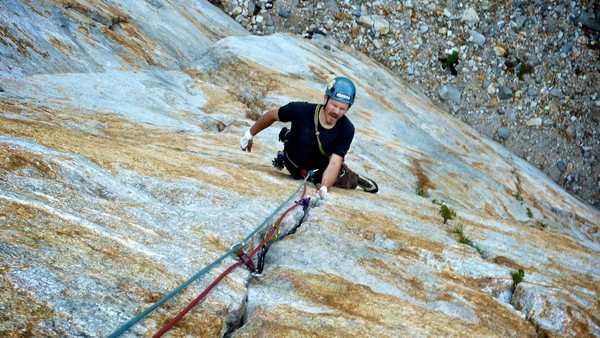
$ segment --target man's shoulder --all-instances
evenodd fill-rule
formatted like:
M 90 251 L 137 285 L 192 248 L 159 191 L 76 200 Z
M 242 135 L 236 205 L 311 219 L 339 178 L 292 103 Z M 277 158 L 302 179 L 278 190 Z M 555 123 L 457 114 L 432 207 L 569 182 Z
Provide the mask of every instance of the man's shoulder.
M 317 105 L 313 103 L 295 101 L 287 104 L 279 108 L 279 117 L 282 122 L 289 122 L 293 120 L 296 121 L 306 119 L 313 114 Z
M 355 130 L 355 128 L 353 124 L 350 119 L 346 116 L 345 115 L 337 122 L 341 122 L 341 124 L 343 127 L 353 131 Z
M 317 104 L 304 101 L 292 101 L 285 105 L 284 107 L 286 107 L 290 109 L 299 110 L 310 109 L 314 110 L 317 105 Z

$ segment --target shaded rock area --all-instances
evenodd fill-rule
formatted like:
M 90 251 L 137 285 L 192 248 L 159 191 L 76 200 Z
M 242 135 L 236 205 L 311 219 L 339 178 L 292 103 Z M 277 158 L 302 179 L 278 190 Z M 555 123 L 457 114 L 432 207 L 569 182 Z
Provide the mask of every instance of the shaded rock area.
M 378 62 L 328 36 L 317 34 L 308 39 L 286 32 L 257 37 L 207 1 L 6 1 L 0 2 L 0 55 L 0 276 L 0 335 L 8 337 L 106 337 L 220 258 L 262 223 L 267 226 L 241 245 L 246 251 L 258 244 L 287 198 L 297 199 L 300 183 L 270 164 L 281 145 L 276 141 L 282 122 L 256 136 L 252 154 L 239 150 L 239 138 L 263 112 L 293 100 L 319 102 L 327 81 L 340 74 L 355 81 L 359 95 L 348 115 L 356 127 L 356 136 L 346 160 L 351 168 L 378 181 L 380 190 L 376 195 L 332 188 L 325 200 L 315 201 L 315 188 L 309 184 L 310 209 L 292 211 L 280 225 L 284 234 L 299 225 L 295 232 L 271 243 L 262 275 L 254 276 L 244 267 L 236 269 L 168 332 L 173 336 L 217 337 L 306 336 L 448 336 L 457 337 L 600 336 L 600 254 L 600 211 L 568 193 L 541 171 L 462 122 Z M 230 255 L 125 332 L 124 337 L 152 337 L 238 258 Z M 386 32 L 385 15 L 371 15 L 373 27 Z M 465 11 L 465 20 L 474 20 L 479 12 Z
M 315 35 L 327 35 L 379 61 L 425 94 L 448 113 L 456 116 L 490 139 L 495 139 L 512 152 L 536 166 L 570 192 L 600 209 L 600 97 L 597 89 L 600 83 L 599 52 L 600 3 L 596 1 L 511 1 L 501 2 L 485 0 L 474 2 L 438 0 L 313 1 L 295 0 L 221 0 L 216 4 L 253 34 L 261 35 L 284 31 L 311 38 Z M 442 69 L 439 60 L 457 51 L 459 60 L 451 75 L 450 68 Z M 496 135 L 496 130 L 502 127 L 511 129 L 510 137 L 503 138 Z M 568 162 L 568 170 L 562 172 L 555 169 L 558 161 Z M 457 94 L 448 96 L 447 87 L 461 91 L 462 99 L 457 101 Z M 543 124 L 527 123 L 533 118 L 543 119 Z

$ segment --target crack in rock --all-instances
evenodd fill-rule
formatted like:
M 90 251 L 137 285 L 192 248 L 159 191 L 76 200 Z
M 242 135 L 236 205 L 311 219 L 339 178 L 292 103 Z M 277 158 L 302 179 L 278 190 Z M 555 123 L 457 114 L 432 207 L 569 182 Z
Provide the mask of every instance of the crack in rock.
M 257 280 L 260 281 L 260 278 L 263 277 L 263 266 L 260 262 L 264 262 L 264 258 L 271 244 L 276 241 L 280 241 L 289 235 L 294 234 L 297 230 L 304 222 L 308 215 L 309 211 L 312 207 L 318 206 L 318 202 L 311 202 L 303 208 L 303 214 L 299 215 L 295 215 L 294 221 L 296 222 L 291 228 L 281 235 L 275 240 L 267 242 L 260 251 L 255 263 L 258 272 L 250 274 L 246 282 L 246 296 L 240 307 L 239 314 L 236 321 L 232 323 L 227 323 L 227 329 L 222 338 L 229 338 L 233 336 L 235 332 L 246 324 L 248 316 L 247 310 L 248 308 L 248 290 L 253 280 Z M 265 232 L 262 236 L 266 236 Z M 258 269 L 260 266 L 260 272 Z

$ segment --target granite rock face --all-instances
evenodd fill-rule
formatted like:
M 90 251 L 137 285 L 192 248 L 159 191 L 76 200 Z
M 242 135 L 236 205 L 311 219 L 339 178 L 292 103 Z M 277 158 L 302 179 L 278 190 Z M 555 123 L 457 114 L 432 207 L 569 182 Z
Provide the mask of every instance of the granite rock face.
M 254 247 L 281 212 L 275 212 L 302 184 L 270 165 L 280 146 L 276 140 L 282 122 L 256 136 L 252 154 L 240 151 L 237 140 L 262 112 L 294 100 L 320 102 L 326 82 L 339 74 L 351 78 L 358 87 L 357 101 L 348 114 L 356 127 L 356 136 L 346 161 L 351 168 L 377 181 L 381 190 L 376 194 L 332 188 L 326 199 L 315 202 L 313 185 L 307 185 L 312 202 L 306 212 L 296 209 L 284 218 L 282 233 L 300 225 L 295 232 L 271 243 L 262 275 L 253 277 L 246 268 L 237 268 L 169 332 L 174 336 L 192 335 L 205 337 L 310 336 L 599 336 L 600 250 L 600 212 L 567 193 L 544 174 L 435 106 L 430 100 L 372 60 L 321 36 L 308 41 L 288 34 L 252 37 L 240 26 L 206 1 L 126 1 L 35 2 L 5 1 L 0 6 L 0 16 L 6 24 L 1 32 L 0 99 L 0 333 L 4 336 L 107 336 L 209 265 L 264 222 L 268 225 L 243 245 L 247 251 Z M 231 255 L 126 332 L 125 336 L 152 336 L 236 260 Z M 444 222 L 442 206 L 455 210 L 456 216 Z M 525 274 L 520 284 L 511 276 L 520 270 Z

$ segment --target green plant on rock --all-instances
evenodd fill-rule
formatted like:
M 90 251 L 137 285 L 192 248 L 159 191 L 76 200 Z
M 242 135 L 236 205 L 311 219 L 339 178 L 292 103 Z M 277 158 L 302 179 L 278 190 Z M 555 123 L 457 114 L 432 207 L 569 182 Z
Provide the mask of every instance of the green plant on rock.
M 462 224 L 453 229 L 452 232 L 453 233 L 458 235 L 459 237 L 458 242 L 459 240 L 459 243 L 467 245 L 473 245 L 473 243 L 469 238 L 465 236 L 464 231 Z
M 527 214 L 529 218 L 532 218 L 533 217 L 533 213 L 532 211 L 529 207 L 525 208 L 527 209 Z
M 517 202 L 518 201 L 522 202 L 524 200 L 520 193 L 521 192 L 516 192 L 518 193 L 513 196 L 516 198 Z
M 449 207 L 443 202 L 440 205 L 440 207 L 439 214 L 443 217 L 444 221 L 443 224 L 446 224 L 448 220 L 453 220 L 456 216 L 456 212 L 453 208 Z
M 458 51 L 454 50 L 452 54 L 448 55 L 445 57 L 438 58 L 438 60 L 442 63 L 441 67 L 443 68 L 441 69 L 448 69 L 453 76 L 457 76 L 458 73 L 456 67 L 457 66 L 459 62 L 459 58 Z
M 456 51 L 451 52 L 453 53 L 447 57 L 443 65 L 445 69 L 446 68 L 449 68 L 458 62 L 458 51 L 454 50 Z
M 522 282 L 524 278 L 525 275 L 524 270 L 520 269 L 519 270 L 511 273 L 514 284 L 516 285 Z
M 465 236 L 461 236 L 459 239 L 459 243 L 463 244 L 474 247 L 474 244 L 471 239 Z
M 547 224 L 540 220 L 535 220 L 534 222 L 530 222 L 529 225 L 531 227 L 540 230 L 545 230 L 547 226 Z
M 453 229 L 451 233 L 457 234 L 459 237 L 458 242 L 462 244 L 470 246 L 474 248 L 480 253 L 481 253 L 481 249 L 476 245 L 473 242 L 469 237 L 464 234 L 464 228 L 462 224 Z
M 462 237 L 463 235 L 464 237 L 464 229 L 462 224 L 460 224 L 452 230 L 453 235 L 454 234 L 457 234 Z
M 422 196 L 420 197 L 425 197 L 425 198 L 429 197 L 429 194 L 426 187 L 419 184 L 417 187 L 416 191 L 417 195 Z

